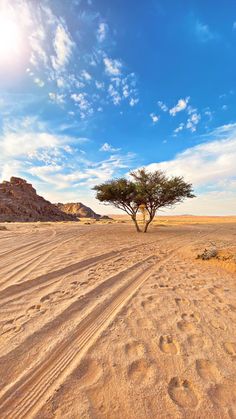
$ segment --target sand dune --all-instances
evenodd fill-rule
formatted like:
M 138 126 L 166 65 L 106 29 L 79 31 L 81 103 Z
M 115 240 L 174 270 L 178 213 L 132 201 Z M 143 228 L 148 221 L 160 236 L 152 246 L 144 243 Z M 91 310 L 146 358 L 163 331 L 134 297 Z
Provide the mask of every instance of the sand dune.
M 232 219 L 202 222 L 188 218 L 186 222 L 165 222 L 165 228 L 153 226 L 147 235 L 137 234 L 130 223 L 122 223 L 82 225 L 77 223 L 55 223 L 9 224 L 6 230 L 0 231 L 0 310 L 1 314 L 0 333 L 0 417 L 7 418 L 155 418 L 235 418 L 236 413 L 236 289 L 234 265 L 236 226 Z M 220 258 L 208 261 L 196 260 L 198 252 L 213 243 L 219 250 Z

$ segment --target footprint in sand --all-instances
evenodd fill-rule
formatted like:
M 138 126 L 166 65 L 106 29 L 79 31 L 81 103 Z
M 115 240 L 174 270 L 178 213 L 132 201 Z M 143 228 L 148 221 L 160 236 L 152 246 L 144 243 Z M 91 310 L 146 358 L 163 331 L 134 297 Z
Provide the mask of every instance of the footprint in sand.
M 79 283 L 80 285 L 81 286 L 86 285 L 90 282 L 88 281 L 83 281 Z
M 215 381 L 220 378 L 220 373 L 216 366 L 210 361 L 206 359 L 200 359 L 196 360 L 196 369 L 198 374 L 202 379 L 211 381 Z
M 226 380 L 225 382 L 218 384 L 211 388 L 210 389 L 208 393 L 210 397 L 211 400 L 217 405 L 221 407 L 235 407 L 236 401 L 236 382 L 233 382 L 229 380 Z
M 56 291 L 54 292 L 53 292 L 42 297 L 40 300 L 41 303 L 46 302 L 55 302 L 59 299 L 62 294 L 62 292 L 60 291 Z
M 143 356 L 145 354 L 146 350 L 145 346 L 141 342 L 135 341 L 134 341 L 126 344 L 124 350 L 127 356 L 128 355 L 130 357 L 135 357 L 135 358 Z
M 143 309 L 146 309 L 148 305 L 148 301 L 144 300 L 142 300 L 140 304 Z
M 177 327 L 183 332 L 190 333 L 194 332 L 196 329 L 194 324 L 190 322 L 184 320 L 177 322 Z
M 187 299 L 183 298 L 175 298 L 175 302 L 178 307 L 180 308 L 188 306 L 190 303 L 191 302 Z
M 5 338 L 7 334 L 8 336 L 19 332 L 22 330 L 23 330 L 23 326 L 19 323 L 19 319 L 24 316 L 21 316 L 17 319 L 12 319 L 8 321 L 2 325 L 0 335 L 3 335 Z
M 98 381 L 101 377 L 103 372 L 101 367 L 98 361 L 93 359 L 88 358 L 84 358 L 80 363 L 79 367 L 74 371 L 73 376 L 81 387 L 89 386 L 98 382 Z
M 26 314 L 28 317 L 32 317 L 40 314 L 44 314 L 46 311 L 46 309 L 39 304 L 37 304 L 32 306 L 27 309 Z
M 181 315 L 182 319 L 188 322 L 193 322 L 191 321 L 198 323 L 200 321 L 200 317 L 199 313 L 195 312 L 193 313 L 184 313 Z
M 170 397 L 173 401 L 175 403 L 180 407 L 185 408 L 194 408 L 197 406 L 198 402 L 198 398 L 195 390 L 192 384 L 192 383 L 187 380 L 183 380 L 177 377 L 175 377 L 171 379 L 171 380 L 168 387 L 168 392 Z
M 146 318 L 140 318 L 137 320 L 137 324 L 138 328 L 140 328 L 144 330 L 146 330 L 144 329 L 150 330 L 154 328 L 153 322 L 150 319 Z
M 74 291 L 75 290 L 77 289 L 79 284 L 78 281 L 74 281 L 70 283 L 70 289 Z
M 148 361 L 147 359 L 143 358 L 134 361 L 129 365 L 128 370 L 128 376 L 131 381 L 136 384 L 141 385 L 149 385 L 154 383 L 155 381 L 156 376 L 156 372 L 153 364 Z
M 209 337 L 203 336 L 201 336 L 193 334 L 188 337 L 187 341 L 190 346 L 193 347 L 197 348 L 198 347 L 204 348 L 208 348 L 212 346 L 212 343 Z
M 153 296 L 148 296 L 147 298 L 142 300 L 140 304 L 143 309 L 145 309 L 145 310 L 150 308 L 150 310 L 153 306 L 152 302 L 153 300 Z
M 161 336 L 159 342 L 159 346 L 162 352 L 169 354 L 177 354 L 179 351 L 179 346 L 175 339 L 172 338 L 172 336 L 168 335 L 164 336 Z
M 67 299 L 72 296 L 74 295 L 70 293 L 74 291 L 74 289 L 72 289 L 70 290 L 66 290 L 56 291 L 46 295 L 41 298 L 40 301 L 41 303 L 46 302 L 56 303 L 61 300 L 63 299 Z
M 225 350 L 227 354 L 231 355 L 236 356 L 236 342 L 225 342 L 224 345 L 223 344 Z

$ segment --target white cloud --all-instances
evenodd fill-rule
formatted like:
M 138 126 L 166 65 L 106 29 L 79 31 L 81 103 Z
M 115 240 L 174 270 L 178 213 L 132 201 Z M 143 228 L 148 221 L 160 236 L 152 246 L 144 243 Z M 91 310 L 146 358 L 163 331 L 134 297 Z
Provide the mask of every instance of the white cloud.
M 193 132 L 197 131 L 196 130 L 196 128 L 198 124 L 199 123 L 201 118 L 200 114 L 194 113 L 192 113 L 188 119 L 186 124 L 186 128 L 192 131 Z
M 60 88 L 64 88 L 66 85 L 65 79 L 62 77 L 58 77 L 56 80 L 57 86 Z
M 154 124 L 157 123 L 160 117 L 157 115 L 153 113 L 151 113 L 150 116 L 152 120 L 152 121 Z
M 48 89 L 50 101 L 65 106 L 71 106 L 71 98 L 79 109 L 81 118 L 86 118 L 110 104 L 117 105 L 125 99 L 131 108 L 138 103 L 138 92 L 136 86 L 137 81 L 134 73 L 127 74 L 122 63 L 121 59 L 114 59 L 110 57 L 111 47 L 115 45 L 109 39 L 109 54 L 106 48 L 109 28 L 107 24 L 101 20 L 96 28 L 97 18 L 101 19 L 100 14 L 96 14 L 96 20 L 86 11 L 79 16 L 80 27 L 74 28 L 76 35 L 71 30 L 70 20 L 55 14 L 48 4 L 47 0 L 43 0 L 43 4 L 33 3 L 26 0 L 19 0 L 16 6 L 10 6 L 17 20 L 21 15 L 22 26 L 26 26 L 25 55 L 29 53 L 31 66 L 25 61 L 26 72 L 38 86 Z M 97 37 L 85 52 L 83 39 L 77 42 L 78 38 L 83 36 L 86 40 L 94 30 Z M 97 79 L 93 78 L 91 65 L 96 66 L 96 73 Z M 77 95 L 82 92 L 83 97 Z M 96 86 L 96 91 L 91 88 Z M 83 23 L 85 23 L 82 31 Z
M 97 38 L 99 42 L 103 42 L 105 40 L 108 30 L 108 25 L 106 23 L 102 22 L 101 24 L 100 22 L 97 32 Z
M 105 70 L 108 75 L 111 76 L 116 76 L 121 74 L 122 64 L 120 60 L 115 59 L 111 59 L 107 57 L 106 56 L 103 60 L 105 66 Z
M 207 24 L 205 24 L 199 21 L 197 21 L 195 25 L 195 32 L 197 36 L 198 39 L 202 42 L 206 42 L 211 41 L 218 38 L 218 36 L 217 34 L 212 32 Z
M 197 113 L 197 108 L 193 108 L 190 104 L 187 108 L 187 114 L 190 115 L 194 113 Z
M 26 131 L 21 133 L 8 132 L 0 139 L 1 149 L 2 155 L 6 157 L 16 157 L 30 155 L 37 150 L 42 148 L 51 149 L 59 145 L 60 143 L 59 138 L 50 134 L 45 133 L 41 133 L 29 132 Z
M 206 110 L 205 110 L 204 114 L 208 117 L 210 121 L 213 119 L 213 112 L 208 109 Z
M 162 102 L 163 101 L 158 101 L 158 103 L 157 101 L 158 105 L 163 112 L 167 112 L 168 110 L 168 109 L 167 105 Z
M 60 22 L 57 26 L 54 41 L 55 56 L 51 56 L 53 68 L 57 70 L 63 69 L 68 62 L 69 62 L 74 44 L 68 31 Z
M 177 113 L 181 111 L 186 109 L 187 107 L 187 105 L 189 101 L 190 97 L 186 97 L 185 99 L 179 99 L 177 103 L 174 107 L 169 110 L 170 115 L 175 116 L 176 114 Z
M 44 81 L 37 77 L 35 78 L 34 79 L 35 85 L 36 83 L 39 87 L 43 87 L 45 85 Z
M 184 128 L 184 123 L 180 123 L 178 127 L 174 130 L 174 134 L 175 132 L 176 134 L 183 130 Z
M 157 163 L 153 163 L 147 166 L 147 170 L 163 170 L 169 175 L 183 176 L 186 181 L 193 183 L 194 188 L 199 196 L 197 200 L 193 199 L 191 203 L 181 205 L 179 212 L 186 212 L 188 207 L 188 212 L 196 214 L 216 214 L 231 213 L 235 212 L 236 186 L 235 164 L 236 158 L 236 123 L 219 127 L 208 135 L 210 141 L 188 149 L 180 153 L 172 160 Z M 226 199 L 225 203 L 222 199 Z
M 80 111 L 80 115 L 82 119 L 89 115 L 93 114 L 93 108 L 90 102 L 89 102 L 87 93 L 73 93 L 72 95 L 71 93 L 71 98 L 76 104 L 79 107 Z
M 92 78 L 92 77 L 86 70 L 83 70 L 81 73 L 82 79 L 83 77 L 86 81 L 90 81 Z
M 33 66 L 38 67 L 38 65 L 42 63 L 46 68 L 48 64 L 48 57 L 46 53 L 45 49 L 43 46 L 46 36 L 44 28 L 37 21 L 37 26 L 29 36 L 29 43 L 30 41 L 31 51 L 30 62 Z M 32 25 L 33 25 L 33 21 L 32 19 L 31 24 Z M 30 18 L 33 19 L 32 17 Z
M 120 148 L 115 148 L 111 145 L 108 143 L 106 142 L 101 146 L 100 151 L 111 152 L 115 152 L 120 151 Z
M 123 95 L 125 98 L 129 97 L 130 94 L 129 87 L 126 83 L 123 87 Z
M 65 104 L 65 96 L 64 94 L 60 94 L 52 92 L 49 92 L 49 97 L 51 101 L 59 105 L 63 104 L 64 102 Z
M 112 99 L 113 104 L 115 105 L 119 105 L 121 101 L 122 98 L 121 97 L 119 93 L 114 87 L 111 83 L 108 88 L 108 92 L 110 96 Z
M 139 101 L 139 99 L 137 98 L 131 98 L 129 102 L 129 105 L 132 107 L 136 105 Z
M 132 163 L 134 155 L 130 153 L 122 155 L 110 155 L 107 159 L 96 162 L 86 160 L 83 154 L 80 158 L 77 154 L 75 165 L 66 160 L 63 149 L 68 146 L 64 146 L 60 150 L 55 149 L 56 159 L 47 160 L 47 156 L 36 164 L 34 159 L 30 165 L 30 161 L 13 159 L 10 165 L 2 164 L 0 158 L 0 175 L 1 179 L 7 179 L 14 174 L 23 177 L 27 179 L 27 173 L 34 177 L 33 185 L 38 189 L 38 185 L 40 185 L 40 193 L 51 201 L 66 201 L 66 196 L 73 195 L 73 190 L 76 190 L 77 199 L 74 196 L 73 200 L 78 200 L 78 192 L 83 198 L 86 196 L 92 198 L 94 194 L 90 189 L 95 185 L 101 182 L 104 182 L 114 177 L 114 175 L 119 175 L 120 170 L 127 170 Z M 47 149 L 42 150 L 46 156 Z M 40 150 L 37 150 L 38 154 L 40 154 Z M 52 153 L 54 152 L 54 148 L 52 148 Z M 78 150 L 80 155 L 82 151 Z
M 95 81 L 95 84 L 98 90 L 99 89 L 100 90 L 104 88 L 104 83 L 103 82 Z
M 1 163 L 12 158 L 27 157 L 27 156 L 31 158 L 39 152 L 46 152 L 52 149 L 55 156 L 58 153 L 60 149 L 68 152 L 69 148 L 67 148 L 70 144 L 87 142 L 88 138 L 80 137 L 76 138 L 63 135 L 56 135 L 48 133 L 44 123 L 40 121 L 35 117 L 29 116 L 31 117 L 25 117 L 19 120 L 10 121 L 4 124 L 3 133 L 0 137 L 0 146 L 1 150 L 0 161 Z

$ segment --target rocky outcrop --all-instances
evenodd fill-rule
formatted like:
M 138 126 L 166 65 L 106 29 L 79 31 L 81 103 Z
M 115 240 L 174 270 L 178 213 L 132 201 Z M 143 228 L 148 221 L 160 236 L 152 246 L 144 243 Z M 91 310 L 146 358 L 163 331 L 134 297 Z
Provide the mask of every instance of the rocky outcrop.
M 80 218 L 88 218 L 99 219 L 102 217 L 98 214 L 97 214 L 90 208 L 81 203 L 69 203 L 61 204 L 63 203 L 58 203 L 57 206 L 59 209 L 67 214 L 72 214 Z
M 75 217 L 84 218 L 90 218 L 98 220 L 103 219 L 111 219 L 107 216 L 102 216 L 99 214 L 95 213 L 92 209 L 81 203 L 69 203 L 61 204 L 63 203 L 58 203 L 57 205 L 60 210 L 65 212 L 67 214 L 72 214 L 77 216 Z
M 0 184 L 0 222 L 11 221 L 25 222 L 32 221 L 30 222 L 39 221 L 61 221 L 78 220 L 73 214 L 67 214 L 63 212 L 56 206 L 37 194 L 35 189 L 26 180 L 16 177 L 11 177 L 10 181 L 5 181 Z

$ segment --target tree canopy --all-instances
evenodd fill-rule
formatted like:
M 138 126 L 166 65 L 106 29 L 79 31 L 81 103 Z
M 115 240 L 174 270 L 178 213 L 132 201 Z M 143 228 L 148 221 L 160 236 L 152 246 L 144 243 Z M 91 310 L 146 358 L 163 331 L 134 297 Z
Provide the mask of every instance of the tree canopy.
M 182 202 L 186 198 L 191 198 L 195 197 L 191 184 L 184 181 L 182 177 L 175 176 L 167 177 L 164 172 L 158 170 L 153 172 L 149 172 L 145 169 L 140 169 L 130 173 L 129 179 L 121 178 L 113 180 L 97 185 L 93 188 L 96 192 L 96 198 L 105 204 L 110 204 L 117 208 L 122 210 L 130 215 L 135 224 L 137 231 L 141 231 L 137 221 L 137 214 L 140 208 L 140 207 L 145 208 L 149 218 L 145 221 L 144 232 L 146 232 L 158 209 L 165 207 L 171 207 L 176 204 Z

